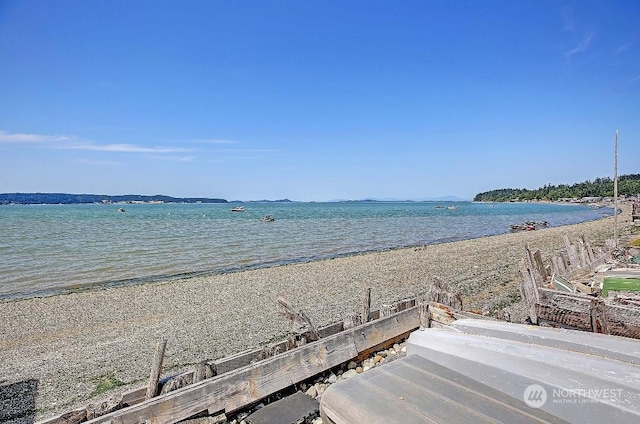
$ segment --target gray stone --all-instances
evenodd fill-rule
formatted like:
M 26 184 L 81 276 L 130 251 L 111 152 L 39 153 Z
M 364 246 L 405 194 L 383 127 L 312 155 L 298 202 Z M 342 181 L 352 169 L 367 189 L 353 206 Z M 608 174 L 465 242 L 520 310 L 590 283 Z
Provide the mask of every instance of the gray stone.
M 270 404 L 246 417 L 245 421 L 249 424 L 295 424 L 299 422 L 303 422 L 306 418 L 319 414 L 319 404 L 316 400 L 301 392 L 296 393 Z
M 315 386 L 311 386 L 306 392 L 306 395 L 310 397 L 314 398 L 318 396 L 318 394 L 317 390 Z
M 354 368 L 353 370 L 349 370 L 342 374 L 341 378 L 344 380 L 348 379 L 357 375 L 357 372 Z
M 338 380 L 336 375 L 332 373 L 331 373 L 328 378 L 327 381 L 329 384 L 333 384 L 334 383 Z

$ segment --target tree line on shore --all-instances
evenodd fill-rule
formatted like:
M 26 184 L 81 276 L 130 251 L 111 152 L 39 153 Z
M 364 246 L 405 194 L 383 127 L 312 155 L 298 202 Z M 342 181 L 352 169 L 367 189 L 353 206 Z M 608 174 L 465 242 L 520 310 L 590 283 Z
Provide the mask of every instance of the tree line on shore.
M 0 193 L 0 204 L 77 204 L 100 203 L 122 203 L 145 202 L 182 203 L 228 203 L 226 199 L 208 198 L 178 198 L 162 195 L 117 195 L 113 196 L 107 195 L 83 194 L 51 193 Z
M 571 185 L 564 184 L 556 185 L 548 184 L 535 190 L 506 188 L 493 190 L 477 194 L 473 200 L 476 201 L 487 201 L 502 202 L 515 200 L 520 201 L 543 200 L 554 201 L 565 198 L 608 197 L 614 197 L 614 180 L 608 177 L 604 177 L 589 181 L 589 180 Z M 618 196 L 636 196 L 640 194 L 640 174 L 621 175 L 618 179 Z

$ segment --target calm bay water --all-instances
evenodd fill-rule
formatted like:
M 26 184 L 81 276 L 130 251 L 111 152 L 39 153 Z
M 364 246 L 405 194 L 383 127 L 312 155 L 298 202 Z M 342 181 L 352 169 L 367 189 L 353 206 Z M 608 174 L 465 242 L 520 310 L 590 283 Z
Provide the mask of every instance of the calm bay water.
M 311 260 L 363 252 L 475 238 L 509 232 L 509 225 L 529 221 L 547 221 L 551 227 L 598 219 L 605 213 L 613 213 L 610 209 L 591 210 L 587 206 L 538 204 L 502 204 L 411 202 L 363 202 L 295 203 L 245 203 L 246 212 L 230 212 L 231 204 L 34 205 L 0 206 L 0 299 L 31 297 L 106 285 L 132 284 L 175 277 L 237 270 L 254 267 Z M 277 219 L 273 222 L 262 222 L 260 218 L 269 214 Z M 436 208 L 455 204 L 459 209 Z M 126 212 L 117 212 L 123 206 Z

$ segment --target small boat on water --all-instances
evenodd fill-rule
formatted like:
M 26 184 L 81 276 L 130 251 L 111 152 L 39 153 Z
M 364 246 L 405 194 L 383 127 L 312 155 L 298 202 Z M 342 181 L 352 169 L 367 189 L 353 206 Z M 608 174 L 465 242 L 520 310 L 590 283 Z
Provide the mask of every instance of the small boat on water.
M 245 208 L 242 206 L 236 206 L 232 208 L 231 207 L 231 212 L 245 212 Z
M 119 208 L 118 211 L 119 212 L 123 213 L 124 211 L 125 213 L 125 209 L 123 208 Z
M 452 206 L 448 206 L 447 209 L 450 210 L 457 210 L 458 208 L 458 206 L 456 205 L 450 205 Z
M 266 222 L 271 222 L 275 221 L 275 218 L 271 215 L 267 215 L 263 217 L 262 216 L 261 221 Z

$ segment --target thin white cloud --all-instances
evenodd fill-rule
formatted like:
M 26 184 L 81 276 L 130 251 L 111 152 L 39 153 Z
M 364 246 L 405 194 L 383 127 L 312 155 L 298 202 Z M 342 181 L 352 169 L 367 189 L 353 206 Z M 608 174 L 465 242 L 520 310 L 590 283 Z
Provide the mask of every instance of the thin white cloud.
M 104 166 L 118 166 L 122 164 L 120 162 L 110 161 L 100 161 L 87 159 L 83 158 L 78 158 L 76 162 L 89 165 Z
M 130 144 L 110 144 L 102 145 L 89 143 L 85 144 L 79 144 L 74 143 L 63 146 L 63 148 L 79 150 L 101 151 L 106 152 L 133 153 L 175 153 L 192 151 L 192 149 L 179 148 L 173 147 L 149 147 Z
M 37 143 L 58 142 L 62 142 L 71 141 L 75 139 L 69 136 L 63 135 L 53 135 L 55 136 L 37 134 L 21 133 L 9 133 L 5 131 L 0 130 L 0 142 L 15 143 Z
M 187 140 L 195 143 L 212 144 L 237 144 L 237 142 L 232 140 L 222 139 L 197 139 L 193 140 Z
M 184 143 L 199 144 L 201 148 L 166 146 L 149 146 L 127 143 L 120 143 L 102 144 L 89 140 L 83 140 L 75 136 L 59 135 L 49 135 L 25 133 L 12 133 L 0 130 L 0 142 L 11 143 L 45 143 L 47 148 L 116 153 L 146 154 L 148 158 L 158 160 L 165 160 L 185 162 L 192 162 L 199 159 L 192 154 L 197 151 L 223 155 L 228 159 L 238 155 L 243 155 L 237 157 L 246 159 L 252 155 L 263 153 L 271 153 L 279 151 L 272 149 L 254 149 L 206 148 L 203 144 L 220 146 L 238 144 L 236 141 L 225 139 L 205 139 L 177 140 L 172 143 Z M 98 165 L 112 165 L 117 163 L 106 161 L 90 161 L 83 159 L 84 163 L 90 163 Z M 184 153 L 193 153 L 190 155 L 180 155 Z
M 623 53 L 630 48 L 636 44 L 636 40 L 634 39 L 620 46 L 614 50 L 614 54 L 618 55 Z
M 151 155 L 149 156 L 151 159 L 160 160 L 170 161 L 185 162 L 192 162 L 198 159 L 194 156 L 163 156 Z
M 565 55 L 569 56 L 570 57 L 576 54 L 582 53 L 588 49 L 594 37 L 594 36 L 593 32 L 584 38 L 580 41 L 578 43 L 575 47 L 565 53 Z
M 0 130 L 0 142 L 11 143 L 46 143 L 51 147 L 66 149 L 126 153 L 148 153 L 157 154 L 190 152 L 194 150 L 185 148 L 169 146 L 144 146 L 124 143 L 108 144 L 99 144 L 91 141 L 81 140 L 76 137 L 64 135 L 49 135 L 25 133 L 11 133 Z

